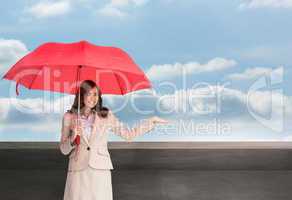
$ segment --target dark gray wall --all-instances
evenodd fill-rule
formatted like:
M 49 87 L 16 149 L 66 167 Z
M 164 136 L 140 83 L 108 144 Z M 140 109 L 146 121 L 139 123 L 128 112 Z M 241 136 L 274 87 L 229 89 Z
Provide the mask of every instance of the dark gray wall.
M 120 148 L 116 147 L 110 148 L 112 161 L 115 168 L 112 172 L 114 200 L 150 200 L 154 199 L 165 200 L 183 199 L 210 200 L 232 200 L 267 200 L 271 199 L 280 200 L 292 200 L 292 150 L 283 148 L 266 149 L 262 148 L 253 149 L 207 148 L 177 148 L 164 149 L 154 148 L 147 149 L 127 148 Z M 55 144 L 40 144 L 31 147 L 18 143 L 0 143 L 0 199 L 43 200 L 62 199 L 66 176 L 67 160 L 66 156 L 62 155 Z

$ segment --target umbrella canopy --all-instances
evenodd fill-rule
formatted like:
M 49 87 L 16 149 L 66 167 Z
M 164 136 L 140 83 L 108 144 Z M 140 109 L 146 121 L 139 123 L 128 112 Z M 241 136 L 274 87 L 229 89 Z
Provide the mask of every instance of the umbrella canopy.
M 29 89 L 45 90 L 71 94 L 76 94 L 80 83 L 84 80 L 94 80 L 103 94 L 118 94 L 122 95 L 140 89 L 151 88 L 151 83 L 142 71 L 126 52 L 121 49 L 116 47 L 98 46 L 85 41 L 71 43 L 46 43 L 40 46 L 22 58 L 13 66 L 9 70 L 3 77 L 3 79 L 12 80 L 17 82 L 16 87 L 16 92 L 18 96 L 18 83 Z

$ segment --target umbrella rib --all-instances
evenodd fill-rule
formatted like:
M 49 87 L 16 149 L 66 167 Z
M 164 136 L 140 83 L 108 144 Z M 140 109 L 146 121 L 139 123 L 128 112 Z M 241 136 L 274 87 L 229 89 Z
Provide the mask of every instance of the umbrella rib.
M 35 76 L 30 84 L 31 85 L 27 88 L 31 89 L 32 86 L 34 81 L 35 81 L 36 78 L 42 70 L 42 66 L 41 68 L 40 66 L 41 70 L 40 68 L 39 70 Z
M 107 68 L 106 64 L 104 67 L 99 67 L 91 65 L 85 65 L 87 64 L 81 66 L 83 67 L 96 69 L 94 70 L 107 70 L 111 72 L 116 71 L 122 72 L 125 73 L 129 73 L 135 75 L 141 75 L 141 73 L 145 73 L 143 71 L 140 73 L 138 73 L 130 71 L 118 69 L 107 69 Z
M 141 75 L 141 73 L 145 73 L 142 71 L 144 70 L 140 71 L 142 72 L 140 73 L 124 70 L 118 69 L 109 69 L 107 70 L 114 71 L 118 71 L 128 73 L 135 75 Z M 79 65 L 83 65 L 81 66 L 86 67 L 100 70 L 104 70 L 108 67 L 107 66 L 101 67 L 99 67 L 91 65 L 81 64 L 77 64 Z M 52 66 L 73 67 L 75 68 L 76 65 L 64 65 L 58 64 L 60 65 L 54 64 L 49 65 Z M 38 65 L 21 65 L 24 67 L 36 67 L 40 65 Z
M 122 88 L 120 83 L 116 75 L 117 74 L 113 72 L 114 75 L 116 79 L 119 86 L 119 88 L 122 95 L 123 93 Z

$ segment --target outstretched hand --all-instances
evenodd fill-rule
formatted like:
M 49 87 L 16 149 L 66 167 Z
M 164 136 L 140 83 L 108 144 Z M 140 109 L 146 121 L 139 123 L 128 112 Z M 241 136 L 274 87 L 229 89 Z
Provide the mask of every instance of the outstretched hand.
M 156 116 L 152 117 L 151 119 L 154 124 L 165 124 L 171 122 L 169 121 L 164 119 Z

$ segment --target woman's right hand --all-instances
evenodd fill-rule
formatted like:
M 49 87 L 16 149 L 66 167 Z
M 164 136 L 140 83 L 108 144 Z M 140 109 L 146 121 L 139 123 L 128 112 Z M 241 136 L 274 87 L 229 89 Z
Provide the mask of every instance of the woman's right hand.
M 78 126 L 78 128 L 75 121 L 74 124 L 72 126 L 73 134 L 71 138 L 69 139 L 71 139 L 71 143 L 74 144 L 75 144 L 79 145 L 80 143 L 80 137 L 82 133 L 82 126 L 81 121 L 79 121 Z

